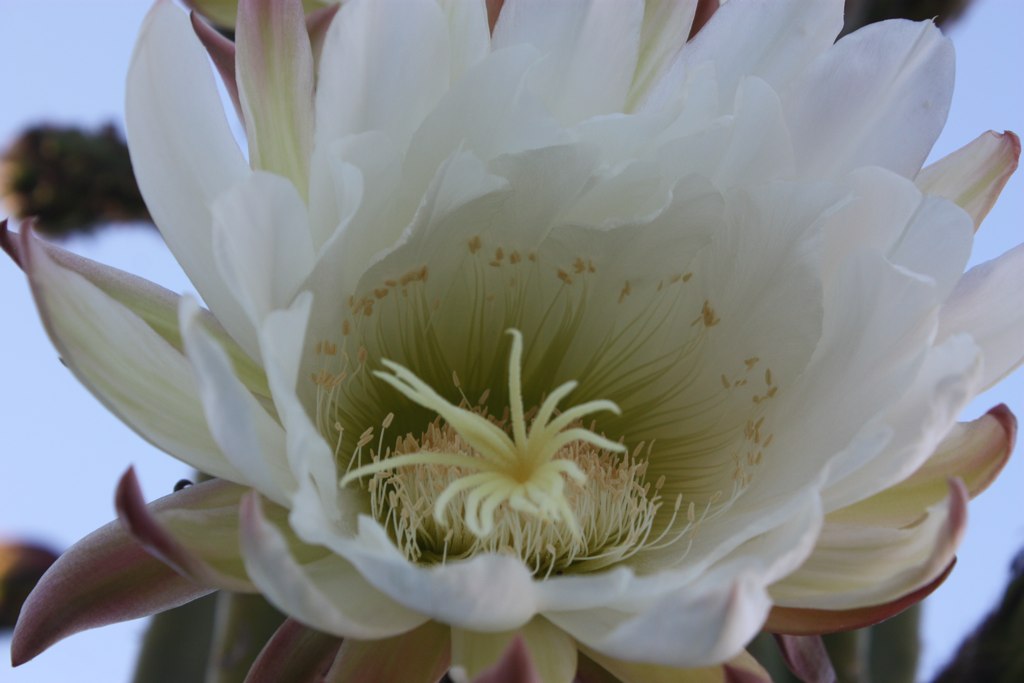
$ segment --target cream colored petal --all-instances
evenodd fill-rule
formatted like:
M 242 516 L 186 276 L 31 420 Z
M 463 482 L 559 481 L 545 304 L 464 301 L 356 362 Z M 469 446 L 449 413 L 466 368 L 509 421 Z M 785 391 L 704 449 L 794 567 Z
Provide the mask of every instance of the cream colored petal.
M 541 683 L 572 683 L 576 674 L 577 650 L 575 641 L 564 632 L 542 617 L 537 617 L 522 627 L 513 631 L 485 633 L 453 628 L 451 635 L 451 651 L 452 677 L 458 683 L 468 683 L 498 662 L 514 638 L 521 637 Z
M 885 604 L 929 584 L 944 572 L 952 560 L 966 523 L 967 490 L 959 480 L 950 480 L 948 500 L 929 510 L 926 518 L 913 526 L 899 529 L 856 523 L 834 522 L 828 517 L 814 551 L 800 569 L 771 587 L 772 600 L 779 606 L 834 610 L 841 610 Z
M 1017 167 L 1021 150 L 1020 139 L 1012 132 L 997 133 L 990 131 L 983 134 L 970 143 L 923 169 L 914 180 L 922 191 L 950 199 L 963 208 L 972 218 L 977 229 L 994 204 L 1006 183 Z
M 27 234 L 22 234 L 20 255 L 45 327 L 65 363 L 102 403 L 141 436 L 166 452 L 206 473 L 234 481 L 245 481 L 245 476 L 223 456 L 208 429 L 199 394 L 187 359 L 141 318 L 77 273 L 57 265 L 48 255 L 41 242 Z
M 734 683 L 726 670 L 726 665 L 749 676 L 741 681 L 771 683 L 771 677 L 757 661 L 745 651 L 728 660 L 725 664 L 701 668 L 680 668 L 612 659 L 588 649 L 582 651 L 606 671 L 614 675 L 616 681 L 623 683 Z
M 698 4 L 697 0 L 648 0 L 644 5 L 644 11 L 637 63 L 626 102 L 626 110 L 630 111 L 645 98 L 649 89 L 658 81 L 687 41 Z

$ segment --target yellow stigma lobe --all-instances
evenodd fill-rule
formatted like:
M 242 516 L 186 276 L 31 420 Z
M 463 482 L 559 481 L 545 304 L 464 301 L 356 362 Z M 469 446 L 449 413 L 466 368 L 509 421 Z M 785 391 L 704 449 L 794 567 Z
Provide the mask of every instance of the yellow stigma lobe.
M 562 449 L 575 442 L 585 442 L 608 451 L 625 453 L 625 446 L 576 425 L 583 417 L 599 411 L 621 412 L 616 404 L 605 399 L 586 402 L 555 415 L 558 403 L 576 387 L 577 382 L 566 382 L 550 392 L 527 428 L 522 392 L 521 364 L 523 345 L 521 332 L 513 329 L 508 331 L 513 340 L 509 363 L 509 410 L 511 421 L 511 436 L 483 416 L 449 402 L 407 368 L 387 360 L 382 362 L 390 372 L 376 371 L 375 375 L 416 403 L 437 413 L 473 450 L 473 454 L 421 451 L 388 457 L 353 469 L 341 479 L 342 486 L 365 476 L 402 467 L 432 465 L 462 468 L 467 474 L 451 482 L 435 500 L 433 514 L 438 524 L 446 524 L 446 509 L 454 498 L 465 491 L 464 520 L 466 527 L 479 539 L 487 535 L 495 528 L 495 516 L 503 502 L 514 510 L 547 519 L 560 519 L 575 535 L 580 533 L 579 524 L 563 493 L 566 476 L 582 484 L 587 477 L 575 462 L 558 456 Z

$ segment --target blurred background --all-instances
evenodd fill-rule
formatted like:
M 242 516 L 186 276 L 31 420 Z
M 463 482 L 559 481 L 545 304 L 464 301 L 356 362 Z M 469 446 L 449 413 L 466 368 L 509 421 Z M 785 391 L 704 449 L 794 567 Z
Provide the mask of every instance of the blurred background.
M 117 142 L 122 130 L 124 79 L 137 29 L 151 2 L 143 0 L 0 0 L 0 35 L 4 57 L 0 65 L 0 150 L 14 149 L 49 168 L 20 200 L 8 197 L 0 218 L 26 208 L 46 217 L 55 230 L 88 226 L 62 236 L 63 247 L 143 276 L 179 293 L 192 290 L 124 181 L 126 160 Z M 188 468 L 144 443 L 102 408 L 60 363 L 41 326 L 22 275 L 12 263 L 0 261 L 4 368 L 0 379 L 0 428 L 3 438 L 0 469 L 0 574 L 12 565 L 12 551 L 3 542 L 31 542 L 59 551 L 113 518 L 113 489 L 127 466 L 134 465 L 148 499 L 168 494 L 179 479 L 191 476 Z M 944 156 L 988 129 L 1024 131 L 1024 94 L 1019 75 L 1024 56 L 1019 27 L 1024 26 L 1024 4 L 1018 0 L 975 0 L 971 2 L 850 2 L 848 21 L 864 23 L 896 14 L 924 18 L 944 11 L 957 16 L 944 26 L 957 48 L 957 87 L 948 124 L 932 155 Z M 1012 559 L 1024 545 L 1024 455 L 1018 454 L 998 481 L 971 506 L 969 527 L 953 576 L 924 603 L 920 679 L 930 681 L 1003 594 Z M 35 660 L 15 670 L 6 662 L 10 630 L 0 632 L 0 682 L 47 683 L 66 680 L 128 682 L 146 622 L 138 621 L 84 633 L 61 642 Z M 1024 240 L 1024 175 L 1014 177 L 978 235 L 973 261 L 987 261 Z M 976 401 L 963 417 L 969 420 L 1001 401 L 1024 416 L 1024 373 L 1020 373 Z M 39 133 L 16 140 L 27 129 L 43 124 L 90 133 Z M 68 150 L 79 161 L 54 167 L 46 162 Z M 17 184 L 9 163 L 0 169 L 0 187 Z M 26 561 L 45 562 L 36 553 Z M 1022 301 L 1022 292 L 1007 292 Z

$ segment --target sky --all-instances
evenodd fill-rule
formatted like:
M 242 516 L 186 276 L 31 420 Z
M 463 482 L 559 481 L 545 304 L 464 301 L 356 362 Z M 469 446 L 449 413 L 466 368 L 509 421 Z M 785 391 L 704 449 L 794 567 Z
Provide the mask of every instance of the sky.
M 0 538 L 32 539 L 62 549 L 114 517 L 112 490 L 127 466 L 135 466 L 148 499 L 168 494 L 177 480 L 189 474 L 188 468 L 145 443 L 110 414 L 62 367 L 43 330 L 21 273 L 10 263 L 0 262 L 2 349 L 7 362 L 0 380 L 0 429 L 4 435 L 0 461 L 5 469 L 0 504 Z M 5 57 L 0 62 L 0 147 L 24 126 L 42 121 L 95 127 L 122 119 L 124 80 L 136 31 L 150 3 L 143 0 L 0 0 L 0 39 Z M 970 506 L 968 530 L 952 577 L 926 602 L 922 680 L 929 678 L 1001 595 L 1012 557 L 1024 546 L 1024 508 L 1019 497 L 1024 479 L 1024 454 L 1018 454 L 995 484 Z M 1024 91 L 1019 84 L 1019 65 L 1024 63 L 1024 45 L 1018 33 L 1024 22 L 1024 4 L 1017 0 L 976 0 L 970 13 L 948 31 L 957 49 L 957 86 L 947 127 L 935 147 L 933 159 L 947 154 L 988 129 L 1024 131 Z M 0 683 L 49 683 L 60 680 L 126 682 L 146 623 L 138 621 L 79 634 L 59 643 L 27 665 L 12 670 L 5 660 L 10 638 L 0 636 Z M 180 293 L 192 288 L 152 229 L 116 228 L 66 244 L 76 252 L 146 277 Z M 977 236 L 973 262 L 991 259 L 1024 240 L 1024 172 L 1013 178 Z M 964 414 L 964 419 L 974 418 L 996 403 L 1006 403 L 1019 415 L 1024 415 L 1024 371 L 977 399 Z M 1006 292 L 1019 299 L 1024 306 L 1024 292 Z

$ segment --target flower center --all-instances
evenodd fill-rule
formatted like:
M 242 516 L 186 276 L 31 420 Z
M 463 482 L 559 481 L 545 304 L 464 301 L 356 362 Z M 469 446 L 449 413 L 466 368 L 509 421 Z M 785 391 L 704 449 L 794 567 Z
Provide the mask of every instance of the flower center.
M 505 502 L 514 510 L 546 519 L 558 519 L 576 534 L 581 530 L 564 494 L 565 476 L 581 484 L 586 481 L 586 475 L 572 459 L 559 456 L 563 448 L 575 442 L 583 442 L 611 452 L 625 452 L 624 446 L 574 424 L 587 415 L 601 411 L 620 412 L 616 404 L 605 400 L 590 401 L 555 415 L 558 403 L 576 387 L 576 382 L 568 382 L 555 389 L 542 404 L 527 430 L 521 388 L 522 335 L 516 330 L 509 330 L 513 340 L 509 366 L 509 395 L 512 437 L 481 414 L 450 403 L 409 370 L 394 362 L 382 361 L 391 372 L 375 371 L 375 375 L 418 404 L 437 413 L 473 452 L 421 450 L 385 458 L 353 469 L 342 478 L 341 486 L 367 475 L 408 466 L 442 466 L 459 468 L 467 473 L 453 481 L 438 495 L 434 508 L 435 521 L 443 524 L 449 503 L 462 491 L 468 491 L 463 518 L 467 528 L 479 538 L 493 532 L 497 506 Z

